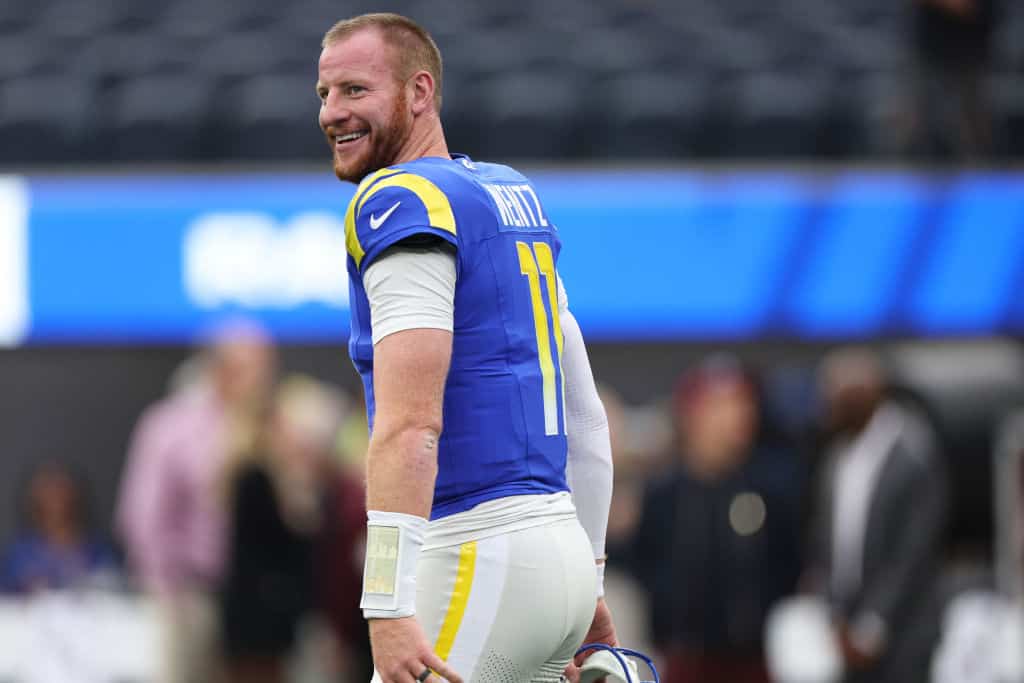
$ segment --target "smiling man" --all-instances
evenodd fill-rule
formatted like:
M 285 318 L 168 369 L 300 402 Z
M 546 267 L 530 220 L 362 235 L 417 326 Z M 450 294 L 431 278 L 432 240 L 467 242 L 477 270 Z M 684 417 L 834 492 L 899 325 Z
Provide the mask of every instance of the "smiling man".
M 434 673 L 451 681 L 556 681 L 567 668 L 582 641 L 617 643 L 601 585 L 612 468 L 606 416 L 597 394 L 579 327 L 570 313 L 556 266 L 562 243 L 531 182 L 510 167 L 476 162 L 448 151 L 441 124 L 441 57 L 430 35 L 409 19 L 394 14 L 370 14 L 339 22 L 326 33 L 319 63 L 320 124 L 331 148 L 336 176 L 359 185 L 345 215 L 352 311 L 350 353 L 364 384 L 371 431 L 367 470 L 368 533 L 362 607 L 369 622 L 376 678 L 391 683 L 423 682 Z

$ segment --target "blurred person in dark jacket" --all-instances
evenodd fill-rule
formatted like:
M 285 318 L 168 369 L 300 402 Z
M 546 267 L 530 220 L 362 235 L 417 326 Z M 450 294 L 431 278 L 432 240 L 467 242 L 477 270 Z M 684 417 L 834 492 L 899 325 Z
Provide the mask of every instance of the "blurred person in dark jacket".
M 25 518 L 24 527 L 5 551 L 0 566 L 0 590 L 28 596 L 38 591 L 77 588 L 100 583 L 104 575 L 112 576 L 117 571 L 117 560 L 112 546 L 93 534 L 89 526 L 87 498 L 84 482 L 68 465 L 58 462 L 47 462 L 35 468 L 28 479 L 23 513 Z
M 798 463 L 791 452 L 762 441 L 759 393 L 750 374 L 729 356 L 714 356 L 682 377 L 676 392 L 675 414 L 680 438 L 671 471 L 649 482 L 632 557 L 635 572 L 650 591 L 653 640 L 665 663 L 665 683 L 750 683 L 768 681 L 763 655 L 762 635 L 766 614 L 775 601 L 793 591 L 800 568 L 798 515 L 801 487 Z
M 325 616 L 333 637 L 333 669 L 337 672 L 339 680 L 363 683 L 372 677 L 373 670 L 368 629 L 359 606 L 361 596 L 366 529 L 364 466 L 362 462 L 330 463 L 324 471 L 323 524 L 316 543 L 315 570 L 317 589 L 317 606 Z M 365 415 L 352 418 L 365 431 Z
M 325 678 L 340 683 L 350 681 L 362 683 L 372 677 L 373 671 L 369 634 L 359 603 L 361 597 L 366 528 L 365 487 L 365 455 L 368 436 L 365 408 L 346 392 L 336 387 L 329 387 L 333 429 L 330 437 L 321 439 L 322 454 L 318 470 L 318 487 L 320 507 L 320 525 L 314 541 L 313 560 L 314 594 L 318 642 L 318 663 Z
M 264 433 L 250 447 L 239 450 L 229 465 L 228 490 L 231 529 L 228 558 L 221 599 L 226 665 L 229 681 L 241 683 L 277 683 L 284 680 L 289 658 L 295 653 L 300 627 L 316 606 L 315 544 L 323 525 L 323 475 L 330 460 L 342 413 L 342 401 L 338 392 L 307 376 L 291 376 L 283 382 L 276 394 Z M 356 604 L 351 609 L 358 616 Z M 355 502 L 361 505 L 362 495 Z
M 867 349 L 845 349 L 829 355 L 821 366 L 821 384 L 826 403 L 827 440 L 818 476 L 818 494 L 813 526 L 809 570 L 805 575 L 806 585 L 824 595 L 833 612 L 835 635 L 845 661 L 847 682 L 882 683 L 926 681 L 937 627 L 933 589 L 938 570 L 947 503 L 944 473 L 933 430 L 920 410 L 891 397 L 881 359 Z
M 642 499 L 652 462 L 666 450 L 666 441 L 662 437 L 672 438 L 668 418 L 657 404 L 639 407 L 629 406 L 615 389 L 607 385 L 599 385 L 599 394 L 607 416 L 614 466 L 613 489 L 606 540 L 607 564 L 605 572 L 605 599 L 615 616 L 616 634 L 620 642 L 645 653 L 653 651 L 649 637 L 650 615 L 646 598 L 646 589 L 632 571 L 632 547 L 642 509 Z
M 913 41 L 915 60 L 911 93 L 914 98 L 905 145 L 911 153 L 933 158 L 983 159 L 992 153 L 993 135 L 987 81 L 996 15 L 996 0 L 911 0 Z

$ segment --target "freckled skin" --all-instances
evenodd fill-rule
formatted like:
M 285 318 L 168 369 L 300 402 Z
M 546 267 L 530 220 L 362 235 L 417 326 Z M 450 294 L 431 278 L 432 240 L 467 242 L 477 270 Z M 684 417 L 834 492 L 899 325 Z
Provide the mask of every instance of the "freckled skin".
M 319 123 L 333 152 L 334 173 L 343 181 L 357 182 L 370 173 L 381 168 L 425 156 L 448 156 L 438 113 L 433 105 L 433 79 L 426 70 L 407 75 L 399 72 L 396 52 L 376 30 L 366 28 L 324 48 L 319 59 L 317 90 L 321 100 Z M 365 131 L 365 136 L 351 142 L 337 143 L 336 136 Z

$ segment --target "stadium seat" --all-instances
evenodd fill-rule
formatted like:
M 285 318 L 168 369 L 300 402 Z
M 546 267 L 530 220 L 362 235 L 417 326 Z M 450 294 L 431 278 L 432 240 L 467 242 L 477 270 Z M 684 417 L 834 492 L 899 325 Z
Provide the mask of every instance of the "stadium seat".
M 299 75 L 269 75 L 252 78 L 238 86 L 227 99 L 231 106 L 221 111 L 216 144 L 220 153 L 230 158 L 261 160 L 327 159 L 329 152 L 317 124 L 318 102 L 315 95 L 313 78 Z
M 816 74 L 756 74 L 739 80 L 735 87 L 731 133 L 726 138 L 730 144 L 727 150 L 731 156 L 747 156 L 757 158 L 819 157 L 822 150 L 823 124 L 829 108 L 827 84 Z
M 481 152 L 496 159 L 567 157 L 578 154 L 582 127 L 586 125 L 586 118 L 581 118 L 582 110 L 577 81 L 569 74 L 539 74 L 529 75 L 512 74 L 493 78 L 481 86 L 482 102 L 480 109 L 481 122 L 487 137 L 481 141 Z
M 52 39 L 65 40 L 77 40 L 90 38 L 110 32 L 121 18 L 112 0 L 95 0 L 85 3 L 74 0 L 52 0 L 48 2 L 42 3 L 36 30 Z
M 731 24 L 742 27 L 762 24 L 766 20 L 774 17 L 778 9 L 772 4 L 763 2 L 759 0 L 731 0 L 720 5 L 726 18 Z
M 207 158 L 211 156 L 203 143 L 207 142 L 207 115 L 209 111 L 212 85 L 198 74 L 150 76 L 129 80 L 115 87 L 109 98 L 109 108 L 105 111 L 103 137 L 112 159 L 124 161 L 178 161 Z
M 85 44 L 71 70 L 97 78 L 103 85 L 110 85 L 120 80 L 152 75 L 173 73 L 186 71 L 195 57 L 187 53 L 179 43 L 165 37 L 146 32 L 112 34 L 99 41 L 91 41 Z
M 37 17 L 40 6 L 31 0 L 0 0 L 0 41 L 30 29 Z
M 466 153 L 476 157 L 486 150 L 486 141 L 487 137 L 480 111 L 481 101 L 484 96 L 478 82 L 468 80 L 459 71 L 447 71 L 443 82 L 442 121 L 450 150 L 454 152 Z
M 459 72 L 460 76 L 469 80 L 516 74 L 537 70 L 544 71 L 568 62 L 568 45 L 571 35 L 561 31 L 522 31 L 514 29 L 503 29 L 467 36 L 453 44 L 444 52 L 445 66 L 450 70 Z
M 574 41 L 566 56 L 570 63 L 578 68 L 587 70 L 599 78 L 614 78 L 628 74 L 643 75 L 672 61 L 674 57 L 672 50 L 651 36 L 645 39 L 628 32 L 620 30 L 597 30 L 590 34 L 586 41 Z
M 701 36 L 702 48 L 708 56 L 707 70 L 712 77 L 717 78 L 721 77 L 732 78 L 758 73 L 769 67 L 772 61 L 772 53 L 769 46 L 770 41 L 755 33 L 748 33 L 733 27 L 720 27 L 705 31 Z
M 85 79 L 75 79 L 63 76 L 29 77 L 7 81 L 0 88 L 0 162 L 63 162 L 79 160 L 96 153 L 92 132 L 92 105 L 94 93 L 93 83 Z
M 157 19 L 156 30 L 161 33 L 179 39 L 217 39 L 230 31 L 272 29 L 280 12 L 274 4 L 263 1 L 257 1 L 242 3 L 233 3 L 222 0 L 180 0 L 167 6 Z
M 306 66 L 312 78 L 319 49 L 295 44 L 276 31 L 241 31 L 223 35 L 209 40 L 200 49 L 197 58 L 197 68 L 208 75 L 223 78 L 227 83 L 260 74 L 285 71 L 291 68 Z
M 844 11 L 847 18 L 857 25 L 865 27 L 873 27 L 877 28 L 888 25 L 905 10 L 891 2 L 877 2 L 873 0 L 863 0 L 856 3 L 845 3 Z
M 0 36 L 0 80 L 25 76 L 35 76 L 43 74 L 56 74 L 66 70 L 68 64 L 51 47 L 45 36 L 35 33 L 25 33 L 11 36 Z
M 906 77 L 885 71 L 841 75 L 842 85 L 834 88 L 827 151 L 832 155 L 845 158 L 854 157 L 891 158 L 898 153 L 901 142 L 894 124 L 900 107 L 904 106 Z
M 547 0 L 522 0 L 522 4 L 526 5 L 533 23 L 545 26 L 549 28 L 575 31 L 579 35 L 590 35 L 592 31 L 608 26 L 611 18 L 608 13 L 608 8 L 599 3 L 588 0 L 561 0 L 554 2 Z
M 288 2 L 273 4 L 277 16 L 272 28 L 316 37 L 315 44 L 336 21 L 366 12 L 394 11 L 406 14 L 427 24 L 429 29 L 435 30 L 448 20 L 473 15 L 476 3 L 434 0 L 429 3 L 391 1 L 383 3 L 378 0 L 348 0 L 343 4 L 330 0 L 293 0 Z M 432 25 L 431 17 L 437 19 Z M 453 7 L 461 12 L 451 11 Z
M 598 90 L 600 99 L 605 100 L 603 105 L 597 102 L 587 109 L 596 113 L 584 128 L 588 132 L 586 152 L 595 156 L 635 158 L 667 158 L 693 156 L 709 112 L 710 91 L 703 79 L 681 76 L 649 75 L 623 77 L 612 81 Z
M 154 2 L 139 2 L 135 0 L 99 0 L 103 3 L 109 3 L 113 8 L 114 20 L 112 24 L 113 30 L 118 31 L 131 32 L 152 31 L 155 24 L 165 9 L 164 3 Z
M 1024 76 L 1017 74 L 997 77 L 992 84 L 993 105 L 996 122 L 996 143 L 998 155 L 1011 158 L 1024 156 Z
M 842 74 L 861 73 L 877 73 L 886 72 L 894 75 L 905 70 L 909 60 L 909 48 L 905 45 L 901 45 L 874 30 L 854 27 L 833 28 L 822 35 L 835 56 L 832 62 Z
M 337 19 L 368 11 L 395 11 L 411 15 L 435 34 L 445 56 L 445 121 L 454 146 L 476 153 L 509 149 L 508 136 L 518 129 L 530 138 L 512 146 L 520 154 L 603 156 L 627 149 L 630 156 L 763 157 L 775 154 L 837 158 L 878 155 L 887 146 L 879 132 L 882 85 L 900 82 L 910 57 L 906 6 L 889 0 L 781 0 L 769 6 L 760 0 L 520 0 L 512 4 L 488 0 L 470 3 L 459 0 L 349 0 L 341 5 L 331 0 L 253 0 L 240 4 L 224 0 L 168 0 L 159 4 L 125 0 L 0 0 L 0 83 L 63 75 L 83 90 L 84 102 L 100 101 L 113 118 L 74 152 L 106 161 L 109 145 L 133 149 L 136 124 L 118 133 L 116 121 L 139 119 L 120 110 L 147 77 L 178 78 L 183 104 L 167 103 L 181 121 L 153 114 L 174 134 L 141 147 L 180 160 L 255 153 L 250 146 L 232 141 L 237 131 L 223 121 L 241 119 L 243 128 L 283 131 L 258 154 L 322 153 L 301 122 L 295 134 L 285 134 L 286 112 L 259 101 L 259 92 L 300 92 L 299 80 L 314 80 L 321 36 Z M 1024 67 L 1024 2 L 1003 2 L 994 41 L 993 66 L 1009 89 L 992 89 L 1006 153 L 1021 146 L 1016 77 Z M 213 110 L 205 102 L 211 87 L 253 101 L 251 120 L 230 101 Z M 562 88 L 538 103 L 525 85 Z M 655 130 L 670 140 L 657 146 L 647 138 Z M 39 114 L 39 129 L 52 125 L 48 113 Z M 194 93 L 183 87 L 196 74 Z M 181 140 L 184 147 L 172 151 L 170 140 Z M 40 144 L 40 160 L 50 153 Z M 27 93 L 21 84 L 10 92 Z
M 300 0 L 295 2 L 281 3 L 280 11 L 274 28 L 284 34 L 296 36 L 314 56 L 318 55 L 320 41 L 326 30 L 337 21 L 342 18 L 338 3 L 330 0 Z
M 1024 10 L 997 25 L 994 41 L 995 62 L 1005 70 L 1020 73 L 1024 72 L 1024 33 Z

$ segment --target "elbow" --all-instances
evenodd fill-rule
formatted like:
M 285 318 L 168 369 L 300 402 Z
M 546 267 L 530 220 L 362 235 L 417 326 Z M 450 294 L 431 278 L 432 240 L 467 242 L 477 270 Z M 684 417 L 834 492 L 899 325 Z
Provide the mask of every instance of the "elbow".
M 427 438 L 439 439 L 443 428 L 443 404 L 439 396 L 437 401 L 414 401 L 400 402 L 396 401 L 378 402 L 371 438 L 389 440 L 417 435 Z
M 594 475 L 611 481 L 614 474 L 614 466 L 609 433 L 606 427 L 596 426 L 585 431 L 570 432 L 567 439 L 568 443 L 568 455 L 570 462 L 586 467 Z
M 570 436 L 574 433 L 592 433 L 609 431 L 609 420 L 604 404 L 595 386 L 591 386 L 589 390 L 571 385 L 567 387 L 565 403 L 568 425 L 568 432 Z
M 567 436 L 570 442 L 597 439 L 610 440 L 610 428 L 608 418 L 602 404 L 598 402 L 594 405 L 582 410 L 570 410 Z
M 442 425 L 439 420 L 409 426 L 402 430 L 400 437 L 403 443 L 409 443 L 415 450 L 420 450 L 427 454 L 432 454 L 435 461 L 442 430 Z
M 376 441 L 409 443 L 410 442 L 419 442 L 435 448 L 440 438 L 443 427 L 441 415 L 406 415 L 389 417 L 378 415 L 371 438 Z
M 371 438 L 368 459 L 370 467 L 384 459 L 401 458 L 403 466 L 420 471 L 426 470 L 435 471 L 437 466 L 437 456 L 442 427 L 440 419 L 435 420 L 429 419 L 420 420 L 403 419 L 395 422 L 388 421 L 376 424 Z

